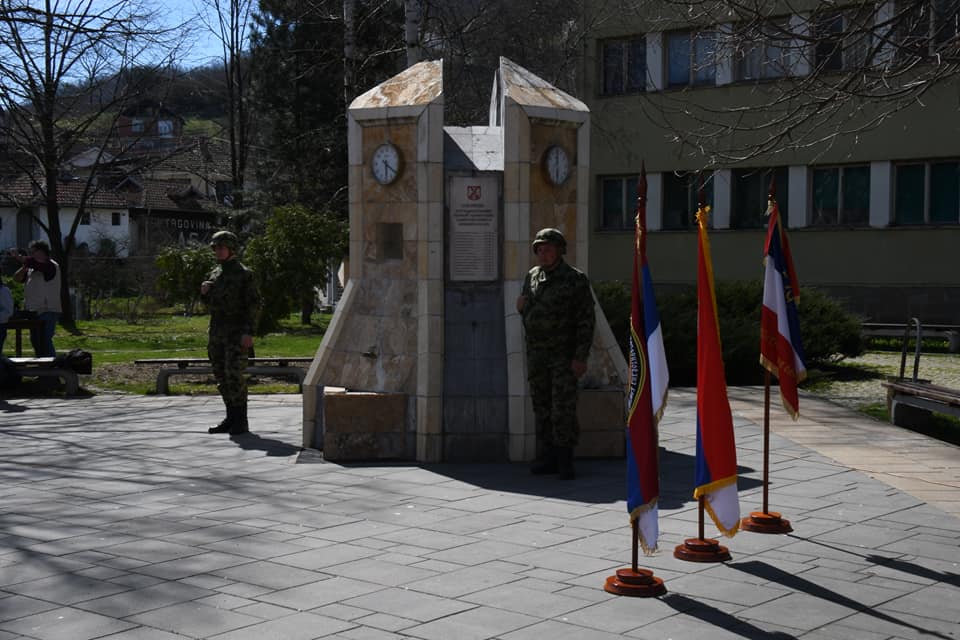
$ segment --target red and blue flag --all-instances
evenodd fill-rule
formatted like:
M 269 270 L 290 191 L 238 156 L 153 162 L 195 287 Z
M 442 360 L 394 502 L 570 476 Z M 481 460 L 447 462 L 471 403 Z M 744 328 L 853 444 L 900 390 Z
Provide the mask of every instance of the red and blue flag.
M 697 392 L 697 427 L 694 499 L 704 498 L 704 507 L 722 534 L 732 537 L 739 529 L 740 517 L 737 483 L 737 464 L 732 415 L 728 399 L 718 321 L 710 245 L 706 227 L 709 209 L 701 206 L 697 213 L 699 233 L 698 270 Z
M 658 312 L 646 252 L 646 174 L 643 170 L 638 187 L 638 202 L 635 229 L 635 246 L 632 282 L 629 350 L 630 354 L 630 382 L 628 399 L 627 460 L 627 507 L 631 520 L 637 520 L 640 544 L 646 554 L 656 551 L 658 538 L 659 459 L 657 424 L 665 405 L 669 379 Z
M 765 275 L 761 316 L 760 361 L 762 366 L 777 378 L 784 407 L 796 421 L 799 415 L 798 383 L 806 378 L 805 358 L 800 332 L 798 312 L 799 296 L 799 286 L 786 233 L 781 221 L 776 200 L 771 197 L 768 209 L 769 223 L 764 255 Z

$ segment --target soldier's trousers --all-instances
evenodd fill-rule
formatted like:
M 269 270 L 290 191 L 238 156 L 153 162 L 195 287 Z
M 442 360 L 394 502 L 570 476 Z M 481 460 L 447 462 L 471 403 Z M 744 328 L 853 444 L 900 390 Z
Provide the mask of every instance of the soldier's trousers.
M 241 348 L 239 332 L 229 334 L 210 334 L 208 342 L 208 354 L 220 394 L 226 406 L 245 406 L 247 401 L 247 383 L 245 372 L 248 362 L 248 351 Z
M 543 444 L 561 447 L 572 447 L 577 444 L 579 435 L 579 426 L 576 413 L 578 380 L 571 368 L 571 358 L 550 353 L 528 351 L 527 356 L 529 386 L 535 417 L 538 437 Z

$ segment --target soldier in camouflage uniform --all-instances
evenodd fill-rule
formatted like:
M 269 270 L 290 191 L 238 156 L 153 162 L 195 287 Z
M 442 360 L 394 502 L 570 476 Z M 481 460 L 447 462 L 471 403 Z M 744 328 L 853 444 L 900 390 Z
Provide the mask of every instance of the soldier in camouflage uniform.
M 218 426 L 208 429 L 208 433 L 229 433 L 237 436 L 248 432 L 247 409 L 247 384 L 245 373 L 249 353 L 253 346 L 253 330 L 260 299 L 251 271 L 241 264 L 236 254 L 239 249 L 237 237 L 229 231 L 218 231 L 212 238 L 211 247 L 217 255 L 218 265 L 201 286 L 201 297 L 207 303 L 211 314 L 208 342 L 208 355 L 228 415 Z
M 584 273 L 566 263 L 562 257 L 566 252 L 566 240 L 558 229 L 546 228 L 537 233 L 532 247 L 539 263 L 526 276 L 517 305 L 525 329 L 527 349 L 528 379 L 542 454 L 530 469 L 535 474 L 559 473 L 561 479 L 573 479 L 573 449 L 579 438 L 579 427 L 576 414 L 577 380 L 586 372 L 587 360 L 593 337 L 595 319 L 593 298 L 588 279 Z

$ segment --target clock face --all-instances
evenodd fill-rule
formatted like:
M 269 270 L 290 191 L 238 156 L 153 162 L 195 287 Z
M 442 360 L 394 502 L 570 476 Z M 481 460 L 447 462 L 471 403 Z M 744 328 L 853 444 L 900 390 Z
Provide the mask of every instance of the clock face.
M 547 149 L 544 159 L 545 167 L 549 180 L 555 185 L 562 185 L 567 179 L 570 172 L 570 164 L 568 156 L 565 150 L 560 145 L 553 145 Z
M 383 185 L 389 184 L 396 180 L 401 170 L 401 159 L 399 151 L 393 144 L 386 143 L 381 145 L 375 150 L 371 159 L 371 168 L 373 175 L 377 182 Z

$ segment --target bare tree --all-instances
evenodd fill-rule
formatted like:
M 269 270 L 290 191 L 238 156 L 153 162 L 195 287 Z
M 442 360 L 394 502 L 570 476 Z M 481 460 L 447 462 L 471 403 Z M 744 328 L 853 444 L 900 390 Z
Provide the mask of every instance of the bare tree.
M 356 0 L 343 0 L 344 41 L 344 104 L 348 109 L 356 94 L 356 77 L 355 68 L 357 63 L 356 58 Z
M 404 0 L 405 22 L 404 33 L 407 67 L 413 66 L 419 62 L 421 57 L 420 34 L 420 28 L 422 20 L 422 0 Z
M 179 54 L 176 29 L 156 26 L 154 13 L 134 0 L 114 0 L 106 4 L 89 0 L 47 0 L 39 4 L 0 0 L 0 107 L 4 113 L 0 122 L 0 137 L 5 141 L 10 172 L 30 177 L 34 193 L 42 200 L 46 211 L 45 220 L 34 213 L 34 219 L 48 235 L 53 256 L 61 268 L 63 323 L 70 328 L 74 324 L 68 300 L 69 254 L 75 243 L 76 232 L 89 200 L 98 188 L 96 166 L 103 158 L 106 142 L 123 107 L 142 92 L 129 72 L 135 67 L 169 67 Z M 61 227 L 59 190 L 61 186 L 61 170 L 67 159 L 85 144 L 99 150 L 90 174 L 81 183 L 78 209 L 66 230 Z
M 254 8 L 254 0 L 205 0 L 209 12 L 201 15 L 209 30 L 221 43 L 223 69 L 227 103 L 227 135 L 229 140 L 232 189 L 230 204 L 234 209 L 242 208 L 250 142 L 249 138 L 250 114 L 248 109 L 249 97 L 249 85 L 247 74 L 250 59 L 246 52 L 249 44 L 249 31 L 251 15 Z
M 423 7 L 422 40 L 425 56 L 432 59 L 443 58 L 445 67 L 445 113 L 448 123 L 474 124 L 485 120 L 489 109 L 489 92 L 493 73 L 498 69 L 500 56 L 507 57 L 562 89 L 576 93 L 577 75 L 582 63 L 585 45 L 595 27 L 617 11 L 616 7 L 601 6 L 600 0 L 546 0 L 528 1 L 506 0 L 426 0 Z M 596 11 L 584 12 L 584 6 L 598 4 Z
M 647 117 L 671 133 L 687 153 L 702 157 L 709 166 L 786 152 L 820 153 L 843 140 L 874 130 L 908 108 L 924 101 L 935 89 L 956 81 L 960 70 L 960 0 L 849 0 L 769 2 L 765 0 L 620 0 L 606 5 L 607 14 L 599 18 L 607 23 L 629 17 L 630 24 L 643 24 L 645 33 L 687 34 L 690 39 L 679 44 L 690 55 L 692 80 L 676 91 L 640 93 L 639 101 Z M 698 98 L 697 85 L 735 83 L 748 89 L 726 93 L 722 101 Z M 673 69 L 668 68 L 665 84 L 671 85 Z M 669 57 L 669 40 L 662 45 Z

